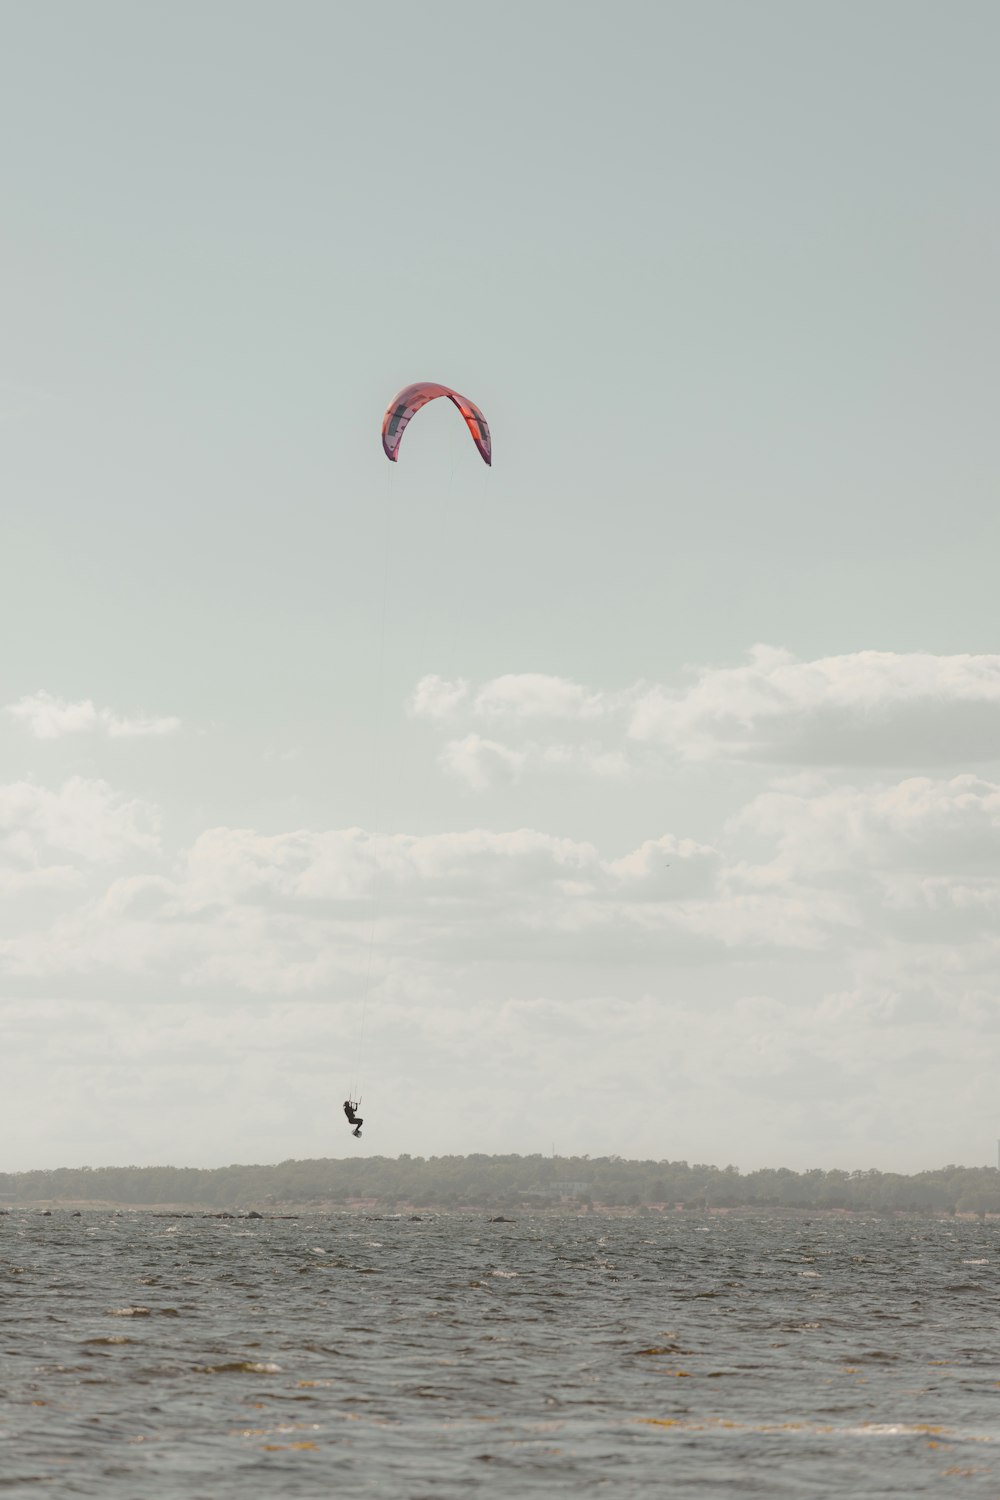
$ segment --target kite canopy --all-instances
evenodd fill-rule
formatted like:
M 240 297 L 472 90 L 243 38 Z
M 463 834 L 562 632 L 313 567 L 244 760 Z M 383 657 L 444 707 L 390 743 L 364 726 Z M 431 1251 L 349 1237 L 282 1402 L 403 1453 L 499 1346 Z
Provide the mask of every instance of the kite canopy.
M 481 411 L 471 402 L 453 389 L 432 382 L 419 382 L 406 387 L 398 393 L 387 410 L 382 425 L 382 443 L 387 457 L 395 463 L 404 431 L 414 415 L 431 400 L 443 396 L 448 397 L 462 414 L 482 458 L 487 465 L 491 465 L 491 440 L 487 422 Z

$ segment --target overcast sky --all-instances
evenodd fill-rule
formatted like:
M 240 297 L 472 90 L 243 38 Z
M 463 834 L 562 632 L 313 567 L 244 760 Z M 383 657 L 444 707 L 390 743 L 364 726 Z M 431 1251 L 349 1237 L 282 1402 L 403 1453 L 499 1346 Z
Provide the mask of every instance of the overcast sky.
M 999 8 L 984 3 L 511 0 L 497 6 L 269 0 L 7 0 L 0 57 L 0 641 L 0 1166 L 195 1164 L 368 1153 L 561 1152 L 765 1165 L 899 1168 L 991 1161 L 1000 1129 L 1000 436 Z M 390 467 L 378 441 L 382 413 L 398 387 L 422 378 L 452 384 L 484 409 L 494 434 L 490 472 L 448 402 L 421 411 Z M 357 1069 L 367 1126 L 356 1144 L 338 1110 Z

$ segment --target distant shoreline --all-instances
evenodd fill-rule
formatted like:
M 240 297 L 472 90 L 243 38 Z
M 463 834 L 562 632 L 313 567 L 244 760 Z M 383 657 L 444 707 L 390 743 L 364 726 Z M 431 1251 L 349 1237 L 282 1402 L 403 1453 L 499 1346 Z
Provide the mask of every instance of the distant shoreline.
M 60 1169 L 0 1174 L 0 1207 L 91 1209 L 180 1213 L 384 1213 L 461 1212 L 504 1218 L 558 1211 L 618 1215 L 688 1212 L 970 1215 L 983 1218 L 1000 1214 L 1000 1172 L 994 1167 L 947 1166 L 909 1176 L 877 1171 L 760 1169 L 742 1174 L 737 1168 L 666 1160 L 631 1161 L 617 1158 L 476 1155 L 423 1158 L 365 1156 L 287 1161 L 274 1165 L 234 1165 L 215 1169 L 146 1167 Z
M 0 1215 L 22 1213 L 62 1215 L 112 1213 L 122 1216 L 203 1219 L 261 1222 L 297 1220 L 307 1218 L 394 1218 L 419 1220 L 425 1217 L 445 1216 L 486 1219 L 491 1222 L 508 1223 L 531 1217 L 622 1218 L 638 1219 L 679 1217 L 775 1218 L 808 1219 L 817 1217 L 859 1220 L 906 1218 L 949 1220 L 1000 1219 L 1000 1211 L 846 1208 L 822 1206 L 743 1205 L 725 1206 L 646 1205 L 635 1207 L 595 1203 L 588 1207 L 566 1201 L 519 1206 L 507 1215 L 493 1212 L 497 1205 L 397 1205 L 391 1208 L 369 1201 L 320 1204 L 292 1204 L 255 1208 L 217 1209 L 189 1203 L 137 1205 L 123 1202 L 64 1199 L 37 1200 L 0 1204 Z

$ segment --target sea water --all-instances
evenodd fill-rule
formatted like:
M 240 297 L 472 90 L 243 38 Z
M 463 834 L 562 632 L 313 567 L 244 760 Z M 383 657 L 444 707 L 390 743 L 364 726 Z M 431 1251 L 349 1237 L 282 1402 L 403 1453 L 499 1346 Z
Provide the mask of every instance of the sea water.
M 211 1500 L 344 1496 L 432 1500 L 473 1495 L 672 1496 L 1000 1496 L 1000 1223 L 962 1220 L 670 1214 L 628 1217 L 544 1214 L 495 1223 L 487 1214 L 325 1215 L 256 1219 L 16 1210 L 0 1215 L 0 1490 L 4 1496 Z

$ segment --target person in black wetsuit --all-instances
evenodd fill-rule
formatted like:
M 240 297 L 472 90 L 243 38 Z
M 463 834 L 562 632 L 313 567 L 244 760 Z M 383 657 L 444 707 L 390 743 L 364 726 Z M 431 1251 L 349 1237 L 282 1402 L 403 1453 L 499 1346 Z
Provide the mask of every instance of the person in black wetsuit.
M 344 1101 L 344 1112 L 349 1123 L 355 1127 L 352 1133 L 355 1137 L 361 1138 L 361 1126 L 364 1124 L 363 1119 L 356 1114 L 357 1102 L 353 1102 L 349 1099 Z

